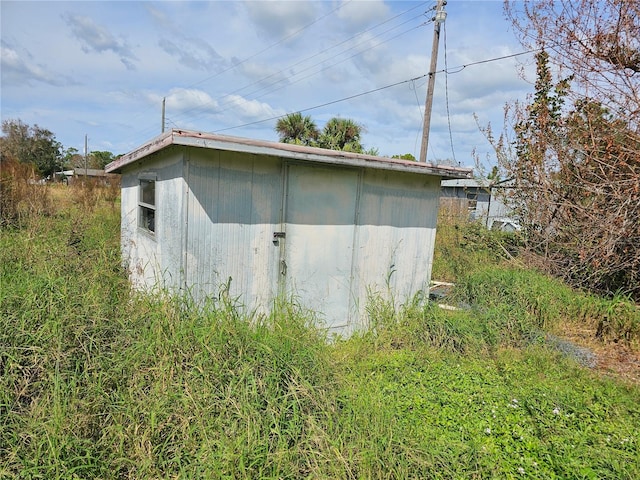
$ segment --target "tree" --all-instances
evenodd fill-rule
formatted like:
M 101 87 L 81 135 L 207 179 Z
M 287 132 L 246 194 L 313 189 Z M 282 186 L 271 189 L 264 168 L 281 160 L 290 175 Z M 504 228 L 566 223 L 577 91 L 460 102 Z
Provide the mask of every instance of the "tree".
M 520 188 L 514 189 L 512 197 L 526 228 L 528 245 L 543 256 L 549 268 L 577 285 L 608 292 L 625 291 L 640 300 L 640 144 L 640 2 L 621 0 L 506 0 L 504 9 L 521 43 L 528 48 L 547 47 L 543 57 L 539 56 L 535 97 L 528 106 L 511 105 L 510 110 L 516 133 L 514 151 L 510 151 L 509 141 L 502 137 L 494 142 L 503 166 Z M 571 78 L 571 90 L 567 80 L 556 83 L 552 88 L 551 69 Z
M 407 154 L 398 155 L 394 155 L 390 158 L 407 160 L 413 161 L 416 161 L 416 159 L 414 155 L 410 153 L 405 153 Z
M 115 159 L 115 155 L 111 152 L 107 151 L 94 151 L 90 153 L 89 161 L 89 168 L 103 169 L 106 165 L 110 163 Z
M 527 105 L 513 104 L 507 112 L 514 125 L 514 137 L 509 140 L 507 131 L 496 141 L 488 128 L 485 133 L 496 149 L 501 167 L 514 182 L 514 188 L 509 189 L 509 200 L 524 230 L 526 247 L 537 255 L 548 270 L 575 285 L 607 293 L 624 292 L 640 299 L 640 135 L 632 128 L 633 111 L 625 118 L 615 115 L 598 99 L 572 94 L 569 78 L 554 82 L 549 64 L 550 56 L 544 50 L 536 55 L 537 75 L 534 94 Z
M 640 113 L 640 2 L 623 0 L 505 0 L 505 11 L 507 18 L 511 20 L 518 38 L 525 48 L 536 48 L 545 47 L 549 54 L 549 62 L 561 71 L 569 72 L 573 77 L 574 86 L 572 96 L 574 100 L 585 95 L 598 101 L 611 112 L 626 121 L 629 131 L 638 133 Z
M 501 178 L 499 167 L 496 165 L 494 165 L 491 170 L 491 171 L 487 176 L 487 180 L 488 180 L 494 183 L 500 182 Z
M 44 178 L 50 176 L 62 166 L 62 146 L 56 139 L 52 132 L 37 125 L 30 126 L 19 120 L 5 120 L 2 124 L 3 137 L 0 137 L 0 152 L 3 159 L 13 159 L 21 163 L 32 164 Z
M 363 148 L 360 142 L 363 129 L 362 126 L 350 119 L 345 119 L 334 117 L 327 122 L 318 140 L 318 145 L 322 148 L 347 151 L 361 153 L 363 152 Z
M 318 130 L 315 123 L 310 116 L 303 116 L 299 113 L 293 113 L 279 119 L 276 125 L 275 129 L 283 143 L 290 143 L 317 147 L 334 150 L 340 150 L 358 153 L 365 153 L 371 155 L 379 155 L 378 149 L 373 147 L 365 150 L 361 143 L 361 136 L 364 130 L 361 125 L 350 119 L 344 119 L 336 117 L 330 119 L 325 125 L 321 133 Z
M 82 157 L 77 149 L 73 147 L 68 147 L 70 148 L 65 149 L 62 160 L 62 168 L 69 169 L 74 167 L 78 161 L 78 159 Z
M 303 116 L 301 113 L 297 112 L 288 115 L 278 120 L 275 129 L 280 137 L 280 142 L 286 143 L 290 143 L 309 146 L 314 145 L 319 135 L 319 133 L 315 123 L 310 116 Z

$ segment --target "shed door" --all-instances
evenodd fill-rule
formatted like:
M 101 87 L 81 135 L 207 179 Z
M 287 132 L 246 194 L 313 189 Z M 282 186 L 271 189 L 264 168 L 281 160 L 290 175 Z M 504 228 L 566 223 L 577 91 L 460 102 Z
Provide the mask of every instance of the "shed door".
M 286 245 L 284 257 L 287 266 L 282 269 L 286 291 L 303 305 L 319 313 L 329 328 L 345 327 L 349 324 L 353 249 L 355 229 L 358 177 L 358 171 L 291 165 L 288 171 L 288 183 L 286 205 Z

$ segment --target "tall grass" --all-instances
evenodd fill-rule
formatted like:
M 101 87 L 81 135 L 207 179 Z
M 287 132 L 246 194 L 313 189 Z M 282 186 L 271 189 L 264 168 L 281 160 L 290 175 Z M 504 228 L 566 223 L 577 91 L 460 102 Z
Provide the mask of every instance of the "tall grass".
M 449 312 L 415 301 L 398 310 L 376 298 L 370 301 L 371 329 L 329 344 L 309 314 L 289 303 L 276 304 L 272 315 L 245 317 L 226 301 L 194 306 L 188 298 L 132 294 L 119 261 L 119 214 L 103 196 L 89 211 L 83 202 L 66 201 L 68 189 L 52 189 L 59 209 L 46 216 L 33 216 L 19 228 L 3 229 L 0 244 L 0 478 L 185 478 L 637 478 L 640 474 L 638 387 L 602 378 L 542 344 L 524 340 L 532 329 L 546 329 L 566 313 L 563 301 L 574 301 L 570 289 L 558 296 L 555 284 L 545 285 L 521 272 L 505 269 L 504 278 L 478 267 L 467 268 L 459 294 L 478 308 Z M 533 290 L 539 303 L 526 301 Z

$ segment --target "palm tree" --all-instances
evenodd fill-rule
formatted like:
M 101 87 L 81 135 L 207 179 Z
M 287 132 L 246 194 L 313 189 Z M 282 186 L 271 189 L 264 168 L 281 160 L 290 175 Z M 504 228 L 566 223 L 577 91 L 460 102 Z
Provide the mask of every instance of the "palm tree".
M 345 119 L 334 117 L 327 122 L 319 139 L 318 145 L 323 148 L 363 153 L 363 148 L 360 142 L 363 127 L 357 123 L 350 119 Z
M 302 145 L 314 145 L 319 136 L 319 132 L 314 121 L 308 116 L 303 116 L 300 112 L 296 112 L 283 117 L 278 120 L 275 129 L 280 137 L 280 142 L 297 144 Z

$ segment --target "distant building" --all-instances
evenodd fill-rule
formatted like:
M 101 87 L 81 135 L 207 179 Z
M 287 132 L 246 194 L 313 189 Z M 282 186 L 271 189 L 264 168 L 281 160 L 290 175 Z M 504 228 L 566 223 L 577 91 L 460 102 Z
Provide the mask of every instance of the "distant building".
M 76 168 L 74 169 L 55 172 L 55 181 L 62 181 L 66 183 L 72 183 L 85 178 L 90 179 L 101 179 L 106 181 L 110 179 L 115 179 L 119 178 L 119 174 L 107 173 L 102 169 L 92 169 Z
M 428 294 L 432 264 L 441 178 L 469 177 L 472 170 L 330 150 L 172 129 L 108 165 L 105 171 L 122 173 L 122 256 L 134 287 L 146 290 L 160 288 L 175 292 L 186 291 L 198 301 L 228 295 L 248 311 L 267 312 L 278 298 L 290 299 L 318 313 L 332 332 L 347 334 L 361 326 L 369 293 L 376 292 L 399 303 L 418 293 Z
M 480 221 L 489 229 L 496 229 L 506 231 L 515 231 L 521 228 L 513 218 L 510 209 L 504 202 L 502 192 L 503 188 L 509 188 L 509 182 L 495 182 L 484 179 L 466 178 L 468 179 L 446 179 L 441 182 L 441 208 L 445 208 L 457 213 L 468 214 L 470 219 Z

